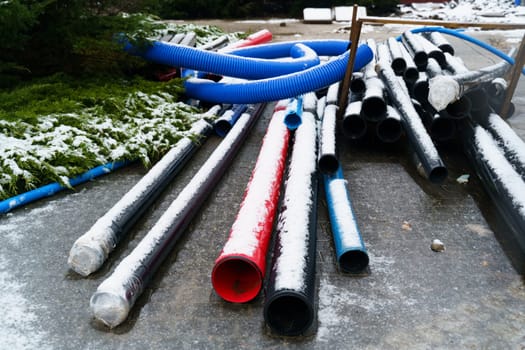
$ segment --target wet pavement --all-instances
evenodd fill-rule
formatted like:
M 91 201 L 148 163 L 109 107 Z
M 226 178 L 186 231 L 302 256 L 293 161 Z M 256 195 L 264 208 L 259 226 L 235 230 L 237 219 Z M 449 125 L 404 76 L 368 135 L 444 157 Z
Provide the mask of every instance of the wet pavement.
M 16 210 L 0 217 L 0 312 L 0 349 L 269 349 L 295 348 L 314 349 L 449 349 L 453 348 L 492 349 L 525 349 L 525 280 L 514 268 L 517 263 L 505 243 L 507 234 L 498 222 L 495 210 L 465 158 L 453 146 L 440 149 L 450 174 L 443 185 L 431 185 L 417 173 L 403 144 L 386 147 L 340 141 L 340 158 L 359 224 L 370 258 L 370 269 L 360 277 L 343 274 L 336 268 L 326 205 L 321 190 L 318 211 L 318 232 L 316 318 L 314 327 L 302 337 L 285 338 L 275 335 L 265 326 L 262 313 L 263 294 L 247 304 L 237 305 L 222 301 L 213 291 L 210 279 L 213 264 L 227 238 L 253 167 L 271 114 L 270 105 L 255 126 L 233 164 L 203 206 L 172 253 L 138 301 L 126 322 L 111 330 L 94 321 L 89 309 L 89 299 L 98 286 L 149 230 L 220 141 L 216 136 L 208 140 L 157 202 L 146 213 L 100 271 L 88 278 L 82 278 L 67 268 L 67 256 L 74 241 L 81 235 L 146 173 L 137 163 L 78 187 L 75 192 L 65 192 Z M 523 137 L 525 113 L 525 89 L 522 78 L 514 98 L 517 111 L 511 122 Z M 455 46 L 467 64 L 489 65 L 494 59 L 480 54 L 478 50 L 462 43 Z M 430 243 L 436 238 L 444 242 L 446 249 L 439 254 L 431 250 Z M 466 185 L 455 180 L 462 174 L 472 174 Z M 290 36 L 283 34 L 279 39 L 290 40 L 297 37 L 289 26 Z M 362 34 L 366 37 L 386 35 L 379 30 Z M 326 27 L 317 25 L 317 32 L 323 32 Z

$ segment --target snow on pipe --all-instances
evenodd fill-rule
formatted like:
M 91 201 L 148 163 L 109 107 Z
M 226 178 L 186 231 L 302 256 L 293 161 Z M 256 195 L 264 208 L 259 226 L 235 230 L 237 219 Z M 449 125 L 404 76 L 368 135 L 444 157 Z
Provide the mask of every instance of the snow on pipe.
M 418 38 L 414 33 L 410 31 L 405 31 L 401 36 L 401 40 L 403 44 L 410 54 L 416 66 L 419 71 L 424 71 L 428 62 L 428 56 L 423 46 L 418 39 Z
M 423 35 L 425 35 L 427 39 L 440 49 L 443 53 L 447 53 L 451 55 L 455 55 L 455 51 L 452 45 L 446 39 L 441 33 L 437 32 L 424 32 Z
M 318 166 L 321 173 L 330 174 L 335 172 L 339 166 L 339 161 L 336 151 L 336 122 L 338 106 L 334 104 L 327 104 L 324 110 L 321 123 L 320 144 Z
M 366 269 L 369 263 L 369 257 L 357 223 L 356 215 L 353 209 L 349 193 L 347 187 L 347 182 L 344 177 L 340 166 L 335 173 L 330 175 L 324 175 L 323 179 L 332 233 L 337 261 L 340 268 L 343 272 L 352 273 L 361 273 Z
M 444 67 L 446 63 L 446 59 L 444 54 L 442 50 L 435 45 L 425 37 L 421 35 L 416 35 L 417 39 L 419 40 L 422 45 L 423 48 L 427 54 L 429 59 L 431 58 L 435 60 L 440 66 L 440 67 Z
M 401 76 L 404 74 L 407 67 L 407 63 L 401 50 L 399 42 L 395 38 L 391 37 L 387 39 L 387 46 L 389 50 L 391 57 L 391 66 L 394 71 L 396 75 Z
M 410 98 L 405 92 L 395 74 L 389 65 L 383 62 L 379 62 L 377 66 L 378 72 L 386 87 L 395 106 L 401 115 L 402 119 L 402 124 L 410 144 L 419 158 L 425 175 L 432 183 L 441 183 L 447 178 L 447 170 L 442 161 L 437 150 L 430 137 L 426 131 L 418 114 L 414 107 Z
M 226 301 L 238 303 L 248 302 L 256 297 L 262 287 L 266 269 L 266 258 L 277 209 L 280 191 L 288 150 L 290 132 L 283 122 L 284 114 L 283 110 L 274 111 L 268 127 L 254 168 L 235 221 L 230 231 L 229 237 L 214 265 L 211 276 L 212 285 L 217 294 Z
M 170 253 L 176 242 L 228 167 L 263 109 L 263 104 L 252 108 L 241 116 L 232 129 L 217 147 L 188 184 L 183 189 L 156 223 L 132 252 L 125 258 L 121 262 L 110 276 L 100 284 L 90 300 L 90 306 L 95 318 L 111 328 L 118 326 L 126 319 L 130 310 L 145 287 L 164 260 Z
M 376 124 L 376 134 L 379 140 L 385 143 L 392 143 L 397 141 L 401 138 L 403 131 L 401 123 L 401 117 L 399 113 L 395 107 L 388 105 L 387 108 L 387 114 L 386 118 Z
M 189 131 L 189 135 L 179 140 L 172 149 L 163 156 L 133 187 L 86 232 L 75 241 L 69 253 L 68 264 L 72 270 L 83 276 L 87 276 L 100 268 L 117 245 L 137 220 L 179 172 L 199 146 L 201 142 L 211 130 L 211 126 L 206 120 L 202 119 L 195 123 Z M 221 106 L 216 106 L 207 113 L 214 114 Z
M 472 43 L 483 48 L 504 60 L 513 66 L 515 64 L 515 60 L 510 56 L 488 44 L 484 42 L 467 35 L 459 31 L 446 28 L 442 27 L 422 27 L 411 30 L 412 33 L 418 33 L 437 32 L 450 35 L 464 40 Z M 525 68 L 523 68 L 521 73 L 525 75 Z
M 525 143 L 515 132 L 505 120 L 503 120 L 497 113 L 490 113 L 486 121 L 478 121 L 483 127 L 489 131 L 500 147 L 504 152 L 507 159 L 521 177 L 525 182 Z
M 215 132 L 218 136 L 223 137 L 230 131 L 232 127 L 238 119 L 247 109 L 249 105 L 243 104 L 233 105 L 231 109 L 226 110 L 220 117 L 216 119 L 213 126 Z
M 306 111 L 303 116 L 303 123 L 295 133 L 295 137 L 284 194 L 282 209 L 279 216 L 272 261 L 266 291 L 263 314 L 266 323 L 272 331 L 280 335 L 295 336 L 305 333 L 313 324 L 315 312 L 314 308 L 315 282 L 317 211 L 317 197 L 318 189 L 316 169 L 317 151 L 317 138 L 316 121 L 314 115 Z
M 519 249 L 521 255 L 525 256 L 525 222 L 525 198 L 522 193 L 525 193 L 525 183 L 521 177 L 507 160 L 491 134 L 482 127 L 471 123 L 466 123 L 463 132 L 464 150 L 475 170 L 482 182 L 483 186 L 491 198 L 500 215 L 503 219 L 510 233 L 506 235 L 505 239 L 511 243 L 513 247 Z M 525 273 L 525 266 L 521 265 L 516 267 L 520 273 Z
M 378 121 L 384 119 L 386 116 L 386 107 L 384 83 L 379 79 L 375 70 L 376 60 L 372 59 L 364 68 L 365 86 L 364 94 L 362 100 L 361 113 L 365 120 L 370 121 Z M 374 54 L 374 57 L 377 57 L 377 47 L 376 42 L 372 39 L 368 39 L 367 44 L 371 49 Z
M 69 186 L 65 186 L 57 182 L 45 185 L 39 188 L 11 197 L 0 202 L 0 214 L 9 212 L 14 209 L 33 202 L 53 195 L 63 190 L 70 189 L 70 188 L 91 180 L 102 175 L 105 175 L 130 163 L 129 161 L 116 161 L 95 167 L 76 177 L 69 179 L 68 178 Z
M 297 129 L 300 125 L 302 121 L 303 105 L 303 96 L 299 96 L 294 98 L 291 98 L 289 103 L 285 111 L 284 119 L 284 123 L 289 130 L 293 130 Z
M 452 73 L 453 75 L 458 74 L 465 73 L 469 71 L 470 70 L 466 67 L 461 59 L 446 52 L 443 54 L 445 55 L 446 63 L 445 69 Z
M 413 84 L 419 77 L 419 72 L 417 67 L 412 57 L 408 51 L 405 47 L 405 46 L 400 43 L 398 43 L 398 45 L 400 49 L 406 64 L 406 68 L 403 74 L 404 79 L 407 83 L 409 85 Z
M 228 84 L 202 79 L 189 79 L 185 84 L 186 94 L 200 100 L 212 102 L 235 103 L 253 103 L 274 101 L 307 93 L 307 92 L 316 91 L 342 79 L 345 73 L 349 57 L 349 52 L 345 52 L 327 63 L 312 67 L 303 71 L 266 79 Z M 358 71 L 368 62 L 374 57 L 367 45 L 361 45 L 357 50 L 354 70 Z

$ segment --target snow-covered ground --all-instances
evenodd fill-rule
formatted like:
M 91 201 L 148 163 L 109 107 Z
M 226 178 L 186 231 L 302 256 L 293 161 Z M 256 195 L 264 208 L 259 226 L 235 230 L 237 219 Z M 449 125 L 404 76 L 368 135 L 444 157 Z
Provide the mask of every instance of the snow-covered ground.
M 400 7 L 401 16 L 405 18 L 422 19 L 430 19 L 479 23 L 480 22 L 517 23 L 525 23 L 525 6 L 516 6 L 512 0 L 457 0 L 446 3 L 417 3 Z

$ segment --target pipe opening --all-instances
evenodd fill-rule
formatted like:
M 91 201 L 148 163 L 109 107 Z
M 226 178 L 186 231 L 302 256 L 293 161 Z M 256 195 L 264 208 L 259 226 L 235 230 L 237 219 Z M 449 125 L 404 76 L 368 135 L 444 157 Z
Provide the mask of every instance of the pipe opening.
M 446 141 L 451 139 L 455 136 L 456 130 L 456 125 L 454 120 L 447 118 L 439 118 L 432 121 L 431 131 L 432 137 L 437 140 L 442 141 Z
M 286 115 L 284 119 L 284 122 L 288 129 L 293 130 L 297 129 L 301 124 L 301 117 L 298 115 L 294 113 L 292 113 L 287 115 Z
M 465 118 L 469 116 L 471 108 L 471 101 L 468 97 L 464 96 L 446 106 L 446 112 L 452 117 L 459 119 Z
M 448 174 L 448 172 L 445 166 L 437 166 L 430 170 L 430 171 L 428 175 L 428 178 L 430 182 L 437 184 L 443 183 L 446 178 L 447 178 Z
M 344 272 L 351 273 L 360 273 L 368 267 L 369 262 L 369 258 L 367 253 L 361 250 L 351 250 L 342 254 L 339 258 L 339 264 L 341 268 Z
M 222 261 L 216 264 L 212 272 L 212 283 L 215 290 L 220 297 L 229 302 L 242 303 L 247 302 L 255 298 L 258 294 L 262 286 L 262 274 L 258 267 L 250 261 L 241 257 L 228 257 Z
M 332 174 L 336 172 L 339 166 L 339 162 L 337 158 L 334 154 L 325 154 L 320 157 L 320 158 L 318 163 L 320 171 L 325 174 Z
M 349 88 L 352 93 L 357 94 L 361 94 L 365 92 L 366 90 L 366 85 L 363 79 L 359 78 L 355 78 L 357 79 L 352 79 L 350 83 L 350 87 Z
M 416 82 L 419 77 L 419 71 L 414 67 L 407 67 L 403 74 L 404 78 L 407 82 Z
M 400 58 L 396 58 L 391 62 L 391 66 L 394 71 L 396 75 L 403 75 L 407 67 L 406 61 L 404 59 Z
M 388 118 L 377 124 L 376 131 L 378 137 L 381 141 L 386 142 L 394 142 L 398 140 L 401 136 L 402 132 L 402 127 L 400 121 L 396 119 L 392 118 Z
M 358 139 L 363 137 L 366 133 L 367 129 L 367 125 L 366 121 L 362 118 L 358 116 L 354 116 L 350 115 L 351 116 L 346 116 L 343 120 L 342 125 L 342 129 L 343 133 L 347 138 L 352 139 Z
M 418 70 L 423 71 L 425 70 L 428 63 L 428 54 L 427 56 L 426 52 L 420 51 L 415 53 L 413 58 Z
M 214 129 L 217 135 L 221 137 L 225 137 L 227 133 L 231 130 L 232 126 L 228 121 L 224 120 L 217 120 L 214 125 Z
M 363 99 L 361 112 L 365 119 L 372 121 L 377 121 L 382 120 L 386 116 L 387 108 L 385 101 L 382 97 L 374 96 L 364 99 Z
M 312 306 L 297 296 L 289 295 L 284 295 L 276 298 L 270 302 L 266 309 L 266 320 L 269 326 L 275 331 L 280 334 L 292 336 L 301 334 L 309 328 L 313 321 L 313 313 Z
M 413 87 L 413 95 L 415 99 L 421 102 L 428 101 L 429 91 L 429 85 L 428 80 L 419 80 L 418 82 L 417 80 Z

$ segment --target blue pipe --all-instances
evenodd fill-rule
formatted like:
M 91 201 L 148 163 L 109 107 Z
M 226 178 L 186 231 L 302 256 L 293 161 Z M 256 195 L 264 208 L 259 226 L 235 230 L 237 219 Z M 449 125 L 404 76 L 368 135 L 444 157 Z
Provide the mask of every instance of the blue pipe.
M 69 188 L 56 182 L 55 182 L 27 192 L 9 198 L 0 202 L 0 214 L 6 213 L 16 208 L 43 198 L 51 196 L 58 192 Z M 118 161 L 116 162 L 111 162 L 94 168 L 76 177 L 69 180 L 71 187 L 73 187 L 77 185 L 88 181 L 129 164 L 129 161 Z
M 363 271 L 367 268 L 369 261 L 369 257 L 362 238 L 352 206 L 341 167 L 339 166 L 336 172 L 332 174 L 324 174 L 324 181 L 325 191 L 331 226 L 335 247 L 336 255 L 339 266 L 344 272 L 353 273 L 359 273 Z
M 224 112 L 214 123 L 214 130 L 217 135 L 221 137 L 225 137 L 226 135 L 231 129 L 235 123 L 244 112 L 248 109 L 248 105 L 244 104 L 237 104 L 232 106 L 232 108 Z
M 186 46 L 156 41 L 144 51 L 134 47 L 129 43 L 125 45 L 124 50 L 132 54 L 137 55 L 149 61 L 170 66 L 189 68 L 199 71 L 215 73 L 215 74 L 246 79 L 260 79 L 277 76 L 294 72 L 318 65 L 320 62 L 318 55 L 313 49 L 299 42 L 292 45 L 288 45 L 288 52 L 284 54 L 284 50 L 270 56 L 271 58 L 284 57 L 292 57 L 292 60 L 278 60 L 262 58 L 246 57 L 211 51 L 206 51 Z
M 294 130 L 298 128 L 302 122 L 303 102 L 303 98 L 304 97 L 300 96 L 296 98 L 292 98 L 287 107 L 285 111 L 284 122 L 289 130 Z
M 513 65 L 515 64 L 515 60 L 511 57 L 507 55 L 503 52 L 491 46 L 484 42 L 462 33 L 456 30 L 453 30 L 441 27 L 422 27 L 411 30 L 413 33 L 432 32 L 438 32 L 451 35 L 470 42 L 479 46 L 485 49 L 504 60 Z M 523 68 L 521 73 L 525 75 L 525 68 Z
M 275 101 L 300 95 L 323 88 L 343 79 L 347 66 L 350 53 L 347 51 L 326 64 L 322 64 L 302 71 L 267 79 L 229 83 L 214 82 L 206 79 L 189 79 L 185 84 L 186 94 L 191 97 L 200 100 L 219 103 L 243 103 L 250 104 L 254 103 Z M 357 49 L 354 67 L 354 71 L 360 70 L 374 57 L 371 49 L 366 45 L 362 45 Z

